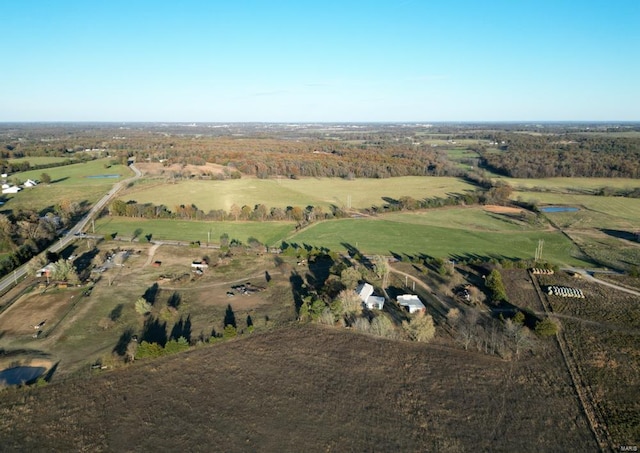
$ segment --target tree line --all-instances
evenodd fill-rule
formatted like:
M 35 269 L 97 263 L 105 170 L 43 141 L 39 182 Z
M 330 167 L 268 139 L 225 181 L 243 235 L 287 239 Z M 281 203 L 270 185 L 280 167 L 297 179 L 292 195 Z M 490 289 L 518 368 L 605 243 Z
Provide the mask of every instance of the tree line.
M 522 178 L 567 177 L 613 177 L 640 178 L 640 138 L 610 136 L 546 135 L 512 134 L 497 134 L 493 137 L 499 148 L 498 152 L 479 147 L 477 150 L 481 157 L 481 165 L 504 176 Z

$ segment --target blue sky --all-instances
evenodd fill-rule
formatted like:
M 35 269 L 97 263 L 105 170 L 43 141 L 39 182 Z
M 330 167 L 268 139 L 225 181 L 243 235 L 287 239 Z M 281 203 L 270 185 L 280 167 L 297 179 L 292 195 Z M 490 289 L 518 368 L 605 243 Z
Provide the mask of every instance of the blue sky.
M 232 2 L 185 0 L 171 2 L 139 0 L 119 1 L 22 0 L 0 2 L 3 27 L 0 44 L 3 66 L 0 70 L 0 121 L 174 121 L 201 122 L 264 121 L 268 122 L 471 121 L 640 120 L 640 0 L 579 1 L 559 0 L 451 1 L 411 0 L 383 1 L 259 1 L 237 0 Z

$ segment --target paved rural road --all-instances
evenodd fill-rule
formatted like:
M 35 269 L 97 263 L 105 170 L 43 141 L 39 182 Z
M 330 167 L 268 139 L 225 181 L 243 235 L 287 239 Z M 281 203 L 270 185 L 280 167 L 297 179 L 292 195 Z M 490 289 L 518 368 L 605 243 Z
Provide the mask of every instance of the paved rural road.
M 57 252 L 65 248 L 70 242 L 74 240 L 76 233 L 80 233 L 86 226 L 90 219 L 106 205 L 113 197 L 118 192 L 130 182 L 142 176 L 142 174 L 133 164 L 129 166 L 135 173 L 133 177 L 123 180 L 118 183 L 94 205 L 87 215 L 86 215 L 63 236 L 43 252 L 45 253 L 48 251 Z M 0 280 L 0 293 L 3 293 L 6 289 L 15 284 L 23 277 L 27 274 L 28 269 L 28 265 L 24 264 Z
M 583 269 L 570 267 L 571 268 L 564 268 L 562 269 L 579 274 L 587 280 L 624 292 L 638 296 L 640 296 L 640 292 L 635 290 L 631 289 L 598 279 L 593 276 L 593 272 L 603 272 L 598 270 Z M 609 273 L 613 274 L 617 274 L 617 272 L 610 271 Z

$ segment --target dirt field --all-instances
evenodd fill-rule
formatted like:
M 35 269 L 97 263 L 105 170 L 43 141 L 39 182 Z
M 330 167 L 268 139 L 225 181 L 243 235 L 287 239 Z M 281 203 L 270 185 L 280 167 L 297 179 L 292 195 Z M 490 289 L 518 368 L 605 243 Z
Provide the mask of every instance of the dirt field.
M 39 290 L 24 295 L 0 315 L 0 331 L 9 336 L 17 336 L 29 338 L 37 331 L 34 327 L 43 321 L 47 322 L 41 327 L 44 334 L 48 332 L 60 321 L 82 292 L 78 289 L 51 289 L 44 293 Z
M 544 285 L 561 285 L 582 289 L 586 299 L 573 299 L 554 296 L 545 296 L 563 328 L 563 332 L 570 349 L 571 359 L 576 361 L 587 389 L 588 395 L 592 400 L 599 415 L 606 425 L 606 429 L 613 445 L 640 445 L 640 309 L 638 297 L 581 279 L 577 279 L 562 273 L 554 276 L 540 276 L 539 280 Z
M 522 212 L 522 209 L 511 207 L 496 205 L 486 205 L 482 207 L 486 211 L 494 213 L 503 214 L 518 214 Z
M 593 451 L 597 449 L 567 380 L 559 373 L 553 356 L 542 354 L 533 360 L 517 363 L 439 346 L 383 340 L 348 331 L 307 325 L 286 328 L 208 347 L 106 373 L 90 379 L 76 379 L 33 390 L 6 392 L 0 405 L 0 433 L 5 451 L 46 450 L 99 450 L 284 451 L 324 452 L 329 451 Z

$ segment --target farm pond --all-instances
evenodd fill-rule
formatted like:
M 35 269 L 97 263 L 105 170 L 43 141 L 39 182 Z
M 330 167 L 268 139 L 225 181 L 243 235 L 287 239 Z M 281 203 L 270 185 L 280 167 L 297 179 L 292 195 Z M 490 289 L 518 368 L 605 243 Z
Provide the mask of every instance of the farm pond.
M 546 206 L 540 208 L 540 211 L 546 213 L 570 212 L 575 212 L 579 211 L 579 208 L 575 207 L 567 206 Z
M 6 369 L 0 371 L 0 386 L 5 386 L 20 385 L 34 381 L 45 373 L 47 369 L 46 367 L 36 366 L 19 366 Z

